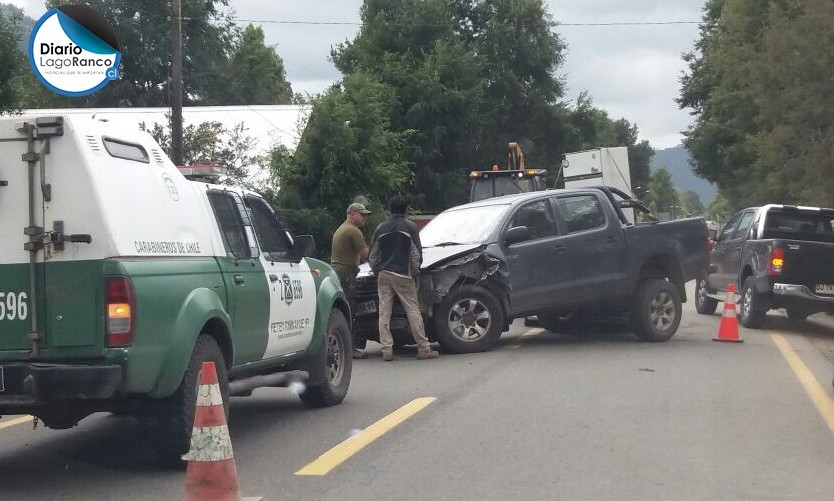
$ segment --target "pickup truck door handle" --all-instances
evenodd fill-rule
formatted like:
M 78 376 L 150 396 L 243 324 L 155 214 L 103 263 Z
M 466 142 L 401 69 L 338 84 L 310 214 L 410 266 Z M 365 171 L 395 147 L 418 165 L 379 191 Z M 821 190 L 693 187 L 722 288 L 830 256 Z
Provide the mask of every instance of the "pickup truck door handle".
M 615 243 L 619 242 L 619 239 L 617 237 L 613 236 L 607 236 L 605 240 L 606 243 Z
M 234 279 L 235 284 L 239 285 L 243 285 L 245 282 L 244 276 L 242 275 L 234 275 L 233 279 Z
M 553 250 L 558 254 L 565 254 L 567 251 L 567 247 L 563 245 L 557 245 Z
M 740 252 L 741 250 L 741 246 L 738 246 L 737 248 L 736 246 L 734 250 L 737 252 Z
M 276 283 L 279 279 L 279 278 L 276 274 L 270 274 L 269 276 L 269 280 L 274 283 L 275 281 Z

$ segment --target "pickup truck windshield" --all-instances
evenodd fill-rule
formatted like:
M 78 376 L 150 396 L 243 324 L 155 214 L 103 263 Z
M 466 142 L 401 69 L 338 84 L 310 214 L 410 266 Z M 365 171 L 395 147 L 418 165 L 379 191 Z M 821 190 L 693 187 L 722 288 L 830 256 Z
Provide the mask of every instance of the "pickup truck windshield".
M 428 225 L 420 231 L 420 237 L 423 247 L 430 247 L 442 245 L 461 244 L 478 244 L 485 243 L 504 214 L 509 206 L 502 204 L 467 208 L 443 212 L 430 221 Z
M 786 210 L 773 209 L 767 212 L 762 239 L 787 239 L 825 242 L 834 243 L 834 219 L 833 215 L 812 211 Z

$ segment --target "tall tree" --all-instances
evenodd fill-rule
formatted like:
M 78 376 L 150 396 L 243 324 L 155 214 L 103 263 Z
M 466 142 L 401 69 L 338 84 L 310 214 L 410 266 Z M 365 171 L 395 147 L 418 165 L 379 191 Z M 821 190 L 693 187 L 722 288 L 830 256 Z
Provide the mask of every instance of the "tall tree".
M 227 89 L 228 94 L 224 98 L 222 104 L 290 104 L 293 96 L 292 87 L 286 79 L 283 61 L 273 48 L 266 45 L 263 30 L 250 24 L 243 31 L 230 58 L 227 74 L 230 79 Z
M 671 176 L 668 170 L 664 167 L 660 167 L 652 174 L 649 186 L 649 192 L 647 197 L 651 210 L 656 213 L 668 213 L 674 217 L 681 214 L 679 209 L 681 205 L 678 192 L 671 180 Z
M 834 183 L 830 175 L 834 157 L 834 110 L 828 98 L 834 88 L 834 4 L 825 0 L 711 0 L 707 3 L 696 52 L 684 56 L 690 71 L 683 77 L 679 105 L 692 109 L 696 119 L 694 126 L 687 131 L 684 143 L 691 154 L 696 172 L 707 179 L 716 182 L 732 207 L 771 202 L 834 205 Z
M 0 114 L 20 108 L 20 97 L 18 79 L 25 59 L 18 48 L 18 33 L 12 23 L 4 14 L 0 12 Z
M 88 0 L 84 2 L 109 20 L 119 35 L 123 54 L 120 79 L 110 83 L 98 92 L 83 98 L 63 98 L 60 103 L 66 106 L 91 107 L 122 107 L 167 106 L 169 102 L 169 88 L 171 41 L 170 33 L 172 12 L 170 1 L 164 0 Z M 228 56 L 227 48 L 234 45 L 236 30 L 228 14 L 221 10 L 228 5 L 228 0 L 184 0 L 182 4 L 183 64 L 183 91 L 185 105 L 212 102 L 217 93 L 225 87 L 224 71 L 227 67 Z M 62 0 L 49 0 L 48 7 L 63 4 Z
M 396 90 L 398 106 L 392 110 L 390 121 L 393 130 L 414 130 L 406 152 L 414 167 L 416 182 L 414 191 L 428 209 L 441 209 L 465 199 L 465 172 L 502 162 L 509 141 L 521 141 L 530 165 L 549 167 L 558 166 L 564 143 L 562 125 L 565 115 L 558 102 L 564 89 L 555 73 L 562 61 L 563 42 L 552 32 L 553 23 L 540 0 L 366 0 L 362 8 L 363 27 L 355 40 L 341 45 L 332 53 L 335 64 L 345 75 L 361 69 Z
M 183 154 L 184 164 L 218 164 L 226 167 L 228 178 L 224 181 L 229 184 L 240 185 L 250 189 L 262 189 L 247 167 L 266 163 L 265 159 L 252 155 L 256 140 L 247 134 L 247 129 L 244 123 L 240 123 L 230 128 L 220 122 L 209 121 L 186 126 L 183 131 Z M 157 123 L 149 130 L 143 122 L 140 126 L 149 132 L 160 145 L 167 155 L 171 158 L 172 150 L 170 129 Z
M 834 3 L 828 0 L 775 2 L 769 13 L 769 28 L 763 38 L 760 58 L 751 64 L 753 99 L 758 111 L 756 125 L 757 132 L 754 143 L 758 153 L 753 168 L 758 201 L 770 200 L 811 205 L 834 206 L 834 122 L 834 52 Z
M 705 214 L 706 210 L 698 194 L 693 191 L 689 190 L 679 194 L 680 204 L 684 214 L 688 217 L 700 217 Z
M 403 154 L 410 131 L 392 131 L 389 125 L 390 109 L 396 106 L 395 91 L 366 74 L 357 71 L 313 101 L 311 115 L 298 147 L 292 156 L 284 148 L 273 152 L 272 171 L 279 190 L 274 201 L 285 208 L 294 227 L 313 233 L 317 241 L 325 244 L 324 249 L 328 249 L 331 236 L 348 204 L 360 197 L 377 206 L 391 195 L 402 191 L 412 180 L 411 170 Z

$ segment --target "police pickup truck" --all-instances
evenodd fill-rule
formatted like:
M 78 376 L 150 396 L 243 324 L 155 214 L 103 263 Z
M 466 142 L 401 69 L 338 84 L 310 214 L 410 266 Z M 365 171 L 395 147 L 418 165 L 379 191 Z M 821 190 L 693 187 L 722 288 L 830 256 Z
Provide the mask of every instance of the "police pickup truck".
M 706 266 L 708 232 L 703 218 L 664 222 L 630 223 L 621 209 L 626 206 L 646 208 L 612 187 L 552 190 L 498 197 L 454 207 L 439 214 L 420 233 L 423 249 L 419 293 L 428 335 L 452 353 L 490 350 L 513 319 L 536 314 L 541 325 L 550 330 L 563 330 L 585 315 L 627 316 L 640 339 L 655 342 L 668 340 L 675 334 L 681 319 L 682 302 L 686 301 L 685 282 L 696 278 Z M 358 275 L 358 309 L 355 320 L 357 338 L 376 339 L 378 325 L 376 279 L 366 264 Z M 404 311 L 396 304 L 391 327 L 396 345 L 412 343 Z
M 699 279 L 696 291 L 696 308 L 699 313 L 711 315 L 731 283 L 740 294 L 740 320 L 745 327 L 758 328 L 765 323 L 767 310 L 785 308 L 788 318 L 794 321 L 804 321 L 809 315 L 819 312 L 834 313 L 834 209 L 771 204 L 761 207 L 746 208 L 733 216 L 717 236 L 711 250 L 709 268 Z
M 312 238 L 294 237 L 263 198 L 245 190 L 187 180 L 148 133 L 86 118 L 25 116 L 0 119 L 0 415 L 33 414 L 51 428 L 69 428 L 91 413 L 102 411 L 132 414 L 151 427 L 163 462 L 175 462 L 188 449 L 194 414 L 198 371 L 203 361 L 215 361 L 227 414 L 230 395 L 249 395 L 254 388 L 304 382 L 300 397 L 305 405 L 316 407 L 339 404 L 345 397 L 351 377 L 350 311 L 336 275 L 327 264 L 304 256 Z

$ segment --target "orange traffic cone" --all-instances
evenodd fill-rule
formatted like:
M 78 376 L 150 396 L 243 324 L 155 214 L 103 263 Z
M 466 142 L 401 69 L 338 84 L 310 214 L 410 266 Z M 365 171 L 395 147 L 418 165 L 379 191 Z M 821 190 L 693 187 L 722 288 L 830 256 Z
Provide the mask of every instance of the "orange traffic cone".
M 724 307 L 722 317 L 719 328 L 718 336 L 713 338 L 713 341 L 726 342 L 731 342 L 740 343 L 744 341 L 739 335 L 738 323 L 736 315 L 735 300 L 735 289 L 734 284 L 730 283 L 727 290 L 727 295 L 724 302 Z
M 190 451 L 182 458 L 188 462 L 185 492 L 185 501 L 242 501 L 232 447 L 226 422 L 223 403 L 214 362 L 204 362 L 201 369 Z M 263 498 L 244 498 L 253 501 Z

